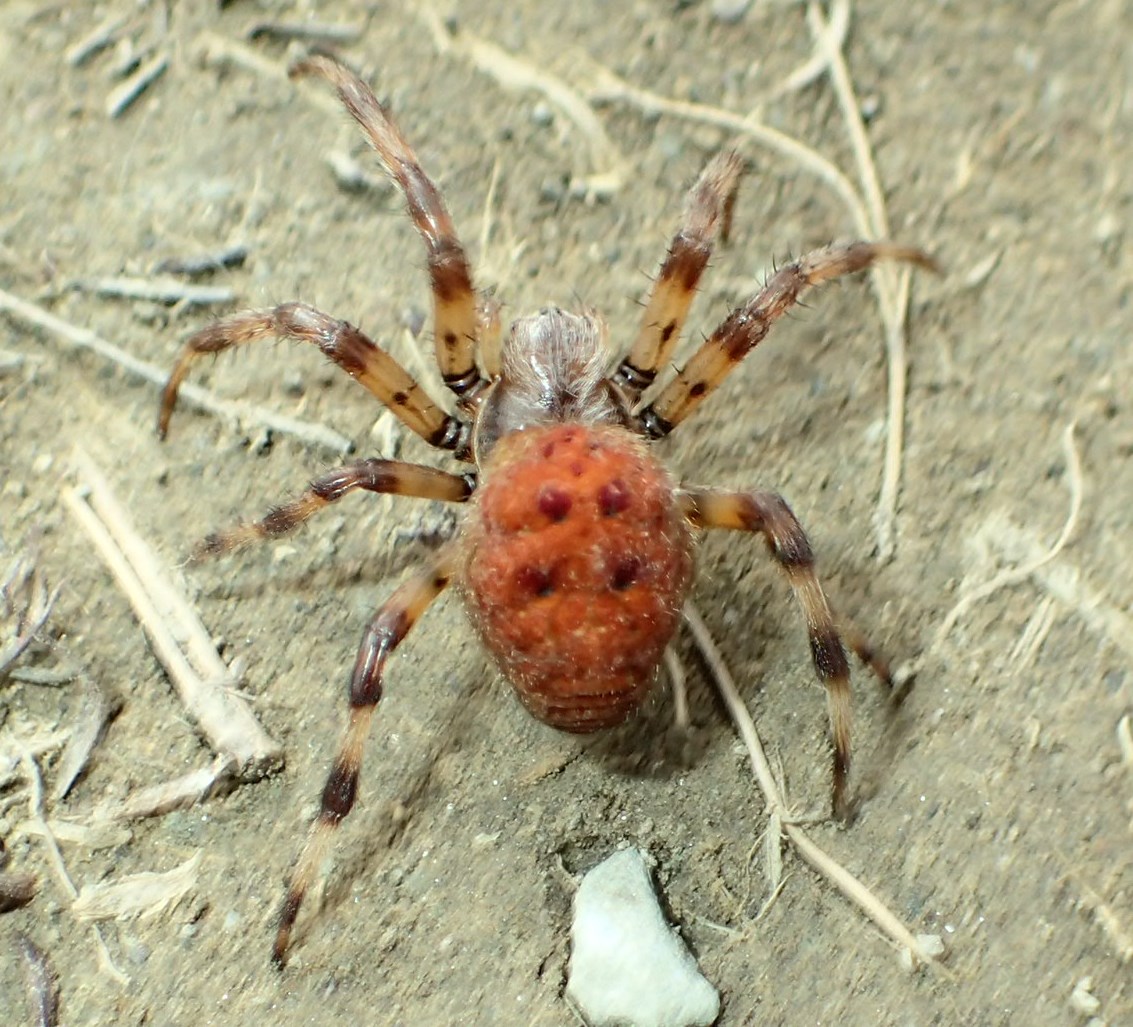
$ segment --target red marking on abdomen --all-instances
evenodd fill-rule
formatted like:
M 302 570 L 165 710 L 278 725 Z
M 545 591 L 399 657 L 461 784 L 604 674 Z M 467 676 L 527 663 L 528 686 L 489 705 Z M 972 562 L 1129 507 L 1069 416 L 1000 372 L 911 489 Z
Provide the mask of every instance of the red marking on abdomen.
M 562 424 L 513 433 L 496 443 L 467 513 L 461 586 L 473 625 L 528 710 L 538 719 L 566 731 L 587 732 L 619 723 L 639 706 L 653 682 L 660 659 L 675 630 L 692 571 L 690 529 L 675 502 L 673 481 L 636 438 L 620 428 Z

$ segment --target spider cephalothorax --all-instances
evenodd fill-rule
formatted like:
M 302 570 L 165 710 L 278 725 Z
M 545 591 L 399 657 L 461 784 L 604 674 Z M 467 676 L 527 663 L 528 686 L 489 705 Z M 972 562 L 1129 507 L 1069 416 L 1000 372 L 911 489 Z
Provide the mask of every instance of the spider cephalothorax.
M 165 435 L 181 381 L 197 357 L 272 336 L 313 343 L 427 442 L 478 468 L 476 473 L 453 473 L 393 460 L 365 459 L 322 475 L 297 499 L 252 522 L 206 538 L 202 551 L 213 555 L 292 530 L 321 508 L 358 489 L 468 504 L 460 530 L 423 569 L 405 581 L 379 609 L 365 630 L 350 680 L 349 723 L 324 789 L 321 808 L 295 869 L 280 918 L 272 956 L 282 965 L 298 910 L 336 827 L 353 807 L 366 734 L 382 691 L 386 661 L 431 602 L 451 583 L 457 585 L 475 629 L 528 710 L 542 721 L 567 731 L 587 732 L 619 723 L 640 706 L 674 632 L 692 575 L 693 537 L 697 529 L 724 528 L 761 534 L 803 607 L 816 673 L 827 691 L 834 750 L 834 811 L 843 813 L 850 752 L 849 669 L 838 629 L 816 574 L 808 537 L 783 499 L 773 491 L 723 492 L 678 484 L 647 449 L 693 413 L 808 287 L 888 259 L 933 266 L 921 251 L 883 242 L 856 242 L 819 249 L 776 270 L 760 292 L 730 315 L 647 404 L 641 398 L 673 353 L 716 236 L 727 234 L 743 162 L 732 152 L 713 158 L 690 191 L 684 215 L 652 289 L 636 338 L 612 376 L 606 374 L 606 327 L 598 315 L 550 308 L 516 321 L 501 342 L 495 306 L 477 296 L 466 256 L 438 191 L 367 84 L 331 58 L 315 57 L 296 65 L 295 74 L 321 76 L 333 85 L 406 198 L 409 213 L 426 245 L 434 302 L 436 356 L 443 380 L 456 397 L 456 414 L 446 413 L 397 362 L 355 327 L 299 302 L 234 317 L 190 337 L 164 390 L 158 432 Z M 883 678 L 889 673 L 863 640 L 853 636 L 852 646 Z

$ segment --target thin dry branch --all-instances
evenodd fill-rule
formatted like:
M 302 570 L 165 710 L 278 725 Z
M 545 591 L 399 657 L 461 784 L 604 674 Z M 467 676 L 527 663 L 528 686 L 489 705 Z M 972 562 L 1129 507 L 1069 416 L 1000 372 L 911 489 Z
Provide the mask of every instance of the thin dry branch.
M 904 446 L 905 402 L 907 391 L 907 358 L 905 332 L 911 280 L 910 269 L 880 263 L 872 268 L 870 274 L 877 294 L 884 327 L 888 374 L 887 427 L 882 479 L 874 520 L 879 560 L 891 559 L 895 550 L 896 519 Z M 886 208 L 871 148 L 838 33 L 827 21 L 817 3 L 808 4 L 808 22 L 820 52 L 826 59 L 831 81 L 849 137 L 867 207 L 872 238 L 889 238 L 890 230 Z
M 1074 440 L 1076 422 L 1072 421 L 1063 432 L 1062 441 L 1067 471 L 1067 483 L 1070 494 L 1069 508 L 1063 528 L 1054 544 L 1044 552 L 1033 554 L 1025 562 L 1007 569 L 986 582 L 964 593 L 945 617 L 935 635 L 930 652 L 939 649 L 958 621 L 972 606 L 1003 588 L 1022 582 L 1033 575 L 1058 556 L 1074 532 L 1081 510 L 1083 495 L 1083 480 L 1080 460 Z
M 174 810 L 188 808 L 204 800 L 231 778 L 236 767 L 235 762 L 230 756 L 220 754 L 208 765 L 171 780 L 136 790 L 122 799 L 104 805 L 94 812 L 93 820 L 129 821 L 164 815 Z
M 13 737 L 14 746 L 21 751 L 21 758 L 29 788 L 29 818 L 39 829 L 47 847 L 50 862 L 61 885 L 72 903 L 78 898 L 78 891 L 67 869 L 58 845 L 45 817 L 43 798 L 43 783 L 35 758 L 18 737 Z M 101 964 L 106 972 L 121 986 L 128 986 L 129 978 L 114 963 L 99 926 L 95 924 L 92 928 L 96 941 Z
M 154 552 L 133 527 L 128 516 L 113 495 L 106 480 L 89 456 L 77 451 L 75 459 L 90 495 L 89 505 L 74 488 L 63 493 L 66 504 L 93 542 L 127 597 L 185 705 L 216 751 L 232 757 L 242 778 L 255 779 L 278 768 L 282 762 L 282 747 L 267 735 L 243 700 L 233 693 L 236 684 L 192 607 L 170 582 Z
M 11 562 L 0 583 L 0 680 L 5 676 L 46 623 L 59 593 L 59 588 L 49 589 L 42 575 L 38 573 L 31 558 L 22 554 Z
M 122 367 L 128 373 L 163 388 L 169 373 L 137 358 L 87 329 L 73 325 L 55 316 L 40 306 L 0 289 L 0 310 L 45 332 L 52 337 L 71 346 L 87 350 Z M 222 400 L 198 386 L 183 384 L 179 391 L 179 398 L 228 422 L 259 426 L 298 438 L 305 443 L 325 449 L 339 457 L 353 449 L 351 441 L 329 428 L 282 415 L 250 404 Z
M 430 32 L 437 50 L 440 54 L 455 53 L 467 59 L 480 71 L 490 76 L 505 88 L 538 92 L 578 128 L 588 147 L 592 173 L 571 183 L 572 190 L 587 197 L 604 198 L 618 191 L 625 184 L 628 162 L 613 143 L 588 102 L 566 82 L 534 64 L 510 54 L 493 43 L 463 31 L 454 33 L 447 28 L 437 13 L 425 5 L 414 8 Z
M 915 962 L 937 966 L 932 956 L 895 914 L 863 884 L 810 839 L 787 808 L 764 751 L 753 721 L 717 646 L 694 604 L 685 603 L 683 615 L 692 632 L 696 644 L 710 669 L 713 679 L 747 749 L 755 778 L 764 795 L 769 814 L 778 819 L 783 833 L 804 859 L 858 907 L 896 944 Z

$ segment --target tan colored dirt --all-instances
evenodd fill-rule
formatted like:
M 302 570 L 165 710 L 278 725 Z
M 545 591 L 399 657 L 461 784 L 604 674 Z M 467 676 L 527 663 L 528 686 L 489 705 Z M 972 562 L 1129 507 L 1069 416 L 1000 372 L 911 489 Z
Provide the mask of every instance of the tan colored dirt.
M 342 828 L 327 886 L 301 918 L 291 965 L 282 977 L 268 965 L 273 917 L 342 728 L 346 677 L 365 621 L 445 523 L 444 512 L 412 501 L 351 497 L 288 540 L 181 571 L 205 622 L 239 662 L 257 715 L 287 749 L 283 774 L 135 827 L 109 850 L 64 844 L 63 856 L 78 885 L 176 866 L 201 851 L 198 884 L 172 911 L 104 926 L 109 952 L 131 983 L 123 989 L 100 968 L 90 927 L 74 918 L 40 840 L 25 833 L 27 783 L 0 766 L 0 827 L 12 868 L 40 875 L 39 897 L 0 922 L 0 1020 L 34 1023 L 15 940 L 24 931 L 56 966 L 65 1024 L 575 1024 L 563 999 L 572 876 L 628 841 L 652 852 L 670 911 L 723 997 L 721 1024 L 1075 1024 L 1074 985 L 1088 975 L 1105 1023 L 1132 1023 L 1133 767 L 1123 762 L 1116 730 L 1133 705 L 1133 657 L 1108 634 L 1133 605 L 1133 351 L 1130 347 L 1133 23 L 1122 2 L 897 4 L 866 0 L 856 5 L 846 50 L 897 239 L 932 250 L 948 273 L 913 281 L 906 447 L 895 559 L 875 561 L 872 523 L 881 466 L 887 378 L 876 301 L 864 280 L 827 287 L 810 298 L 662 450 L 676 473 L 702 484 L 780 488 L 810 531 L 832 596 L 897 662 L 922 657 L 919 679 L 894 716 L 866 673 L 855 673 L 858 821 L 814 826 L 813 835 L 917 931 L 944 938 L 948 974 L 902 972 L 897 955 L 859 913 L 788 852 L 783 891 L 758 920 L 769 893 L 758 844 L 767 819 L 733 730 L 687 640 L 692 728 L 676 731 L 666 689 L 633 725 L 588 746 L 535 723 L 491 670 L 453 597 L 433 608 L 393 661 L 363 771 L 360 805 Z M 320 19 L 363 29 L 341 54 L 371 77 L 441 186 L 484 284 L 498 283 L 508 317 L 551 303 L 600 308 L 624 347 L 690 181 L 730 136 L 718 128 L 614 104 L 595 110 L 628 171 L 627 184 L 601 203 L 572 199 L 566 180 L 595 170 L 579 128 L 537 93 L 508 90 L 457 53 L 441 54 L 408 5 L 363 3 L 75 4 L 6 0 L 0 8 L 0 286 L 166 369 L 189 331 L 228 310 L 301 298 L 356 323 L 406 356 L 405 324 L 429 308 L 421 248 L 391 191 L 344 192 L 323 160 L 335 148 L 369 159 L 353 126 L 286 81 L 202 57 L 205 35 L 235 42 L 257 21 Z M 123 597 L 60 502 L 72 446 L 81 442 L 105 470 L 143 533 L 173 565 L 208 531 L 262 512 L 335 462 L 331 454 L 182 408 L 164 445 L 153 434 L 158 389 L 0 314 L 0 538 L 7 549 L 37 544 L 41 571 L 64 586 L 48 634 L 123 706 L 74 791 L 49 815 L 82 820 L 100 803 L 207 763 L 211 755 L 186 718 Z M 813 48 L 803 5 L 758 1 L 737 24 L 714 19 L 710 3 L 447 2 L 443 15 L 581 90 L 603 65 L 644 90 L 761 117 L 815 147 L 857 180 L 842 116 L 827 82 L 768 99 Z M 801 811 L 825 812 L 830 784 L 825 712 L 797 612 L 759 540 L 717 535 L 701 545 L 697 597 Z M 718 252 L 689 325 L 693 340 L 752 292 L 775 260 L 856 232 L 842 204 L 813 176 L 749 143 L 754 166 L 741 191 L 731 244 Z M 375 403 L 313 352 L 268 343 L 193 371 L 196 384 L 343 431 L 364 455 L 378 451 Z M 207 280 L 236 290 L 238 304 L 213 311 L 99 297 L 74 283 L 111 275 L 149 276 L 159 261 L 218 249 L 246 243 L 248 262 Z M 1017 559 L 1007 522 L 1043 550 L 1059 536 L 1070 502 L 1062 433 L 1074 419 L 1085 495 L 1070 544 L 1039 572 L 974 604 L 937 646 L 934 638 L 959 597 Z M 116 120 L 104 112 L 124 43 L 72 68 L 66 50 L 114 14 L 136 48 L 155 41 L 169 57 L 167 72 Z M 0 743 L 68 726 L 80 703 L 76 688 L 0 682 Z M 263 37 L 246 45 L 259 57 L 284 66 L 286 45 Z M 1048 623 L 1031 649 L 1024 635 L 1052 596 Z M 448 464 L 401 435 L 401 456 Z M 484 202 L 495 179 L 490 231 L 482 248 Z M 41 648 L 25 664 L 49 666 L 63 657 Z

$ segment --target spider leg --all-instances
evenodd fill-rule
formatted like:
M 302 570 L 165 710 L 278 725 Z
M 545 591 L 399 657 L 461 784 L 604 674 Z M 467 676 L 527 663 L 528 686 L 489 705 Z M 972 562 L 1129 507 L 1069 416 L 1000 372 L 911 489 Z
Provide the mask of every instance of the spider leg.
M 729 233 L 739 180 L 743 170 L 743 159 L 733 151 L 718 155 L 707 165 L 688 193 L 683 217 L 659 272 L 643 314 L 638 334 L 629 352 L 619 365 L 613 377 L 632 407 L 653 382 L 659 369 L 667 363 L 678 341 L 700 279 L 710 257 L 717 232 L 725 242 Z
M 764 339 L 775 322 L 794 306 L 805 289 L 829 280 L 864 269 L 879 260 L 898 260 L 936 271 L 936 263 L 922 251 L 886 242 L 851 242 L 818 249 L 780 268 L 753 299 L 733 312 L 711 335 L 654 400 L 637 415 L 641 431 L 652 438 L 662 438 L 694 412 L 701 402 L 717 388 L 735 366 Z
M 454 569 L 454 553 L 450 547 L 439 553 L 432 563 L 401 585 L 378 610 L 365 630 L 352 673 L 349 692 L 349 721 L 324 788 L 320 808 L 291 877 L 286 897 L 280 911 L 272 955 L 273 961 L 280 969 L 284 964 L 291 934 L 305 895 L 324 859 L 335 832 L 354 806 L 363 751 L 373 713 L 381 697 L 386 660 L 406 636 L 429 605 L 448 585 Z
M 326 56 L 313 56 L 294 65 L 289 73 L 294 77 L 314 75 L 331 83 L 343 104 L 365 132 L 387 173 L 403 191 L 410 215 L 426 246 L 434 300 L 436 358 L 445 384 L 454 392 L 464 407 L 469 407 L 486 383 L 477 369 L 475 361 L 478 333 L 477 306 L 469 262 L 438 190 L 422 168 L 415 153 L 367 84 L 345 66 Z
M 844 819 L 848 811 L 845 791 L 851 760 L 851 699 L 848 662 L 834 617 L 814 568 L 813 552 L 804 530 L 784 499 L 776 493 L 760 491 L 729 493 L 694 488 L 681 490 L 680 499 L 685 515 L 693 526 L 704 528 L 722 528 L 760 533 L 765 537 L 773 557 L 784 571 L 802 609 L 806 621 L 813 662 L 818 678 L 825 688 L 834 749 L 833 760 L 833 809 L 836 816 Z
M 335 469 L 313 480 L 307 490 L 295 500 L 272 509 L 264 518 L 209 535 L 198 546 L 195 556 L 200 557 L 224 554 L 263 539 L 277 538 L 295 529 L 314 514 L 357 489 L 373 492 L 452 502 L 464 502 L 472 495 L 477 481 L 473 473 L 457 475 L 433 468 L 400 461 L 380 459 L 368 459 Z
M 453 451 L 459 459 L 471 459 L 470 426 L 439 408 L 413 377 L 389 354 L 374 344 L 361 330 L 303 303 L 287 303 L 266 311 L 253 312 L 220 321 L 190 336 L 165 386 L 158 419 L 158 435 L 164 439 L 176 403 L 178 391 L 191 366 L 198 358 L 274 336 L 313 344 L 390 409 L 399 420 L 426 441 L 439 449 Z

